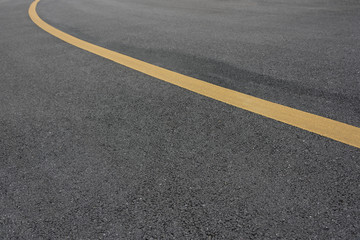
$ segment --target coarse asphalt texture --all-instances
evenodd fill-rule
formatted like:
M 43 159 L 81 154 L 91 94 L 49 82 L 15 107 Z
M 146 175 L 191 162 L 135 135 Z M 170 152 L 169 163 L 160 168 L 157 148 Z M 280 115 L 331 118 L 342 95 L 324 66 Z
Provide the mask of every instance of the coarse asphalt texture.
M 0 239 L 321 239 L 360 239 L 360 150 L 355 148 L 199 95 L 137 72 L 63 42 L 40 29 L 31 21 L 27 13 L 31 0 L 0 0 Z M 360 127 L 360 2 L 356 0 L 273 0 L 40 0 L 37 13 L 47 22 L 63 31 L 87 41 L 180 73 L 281 104 Z

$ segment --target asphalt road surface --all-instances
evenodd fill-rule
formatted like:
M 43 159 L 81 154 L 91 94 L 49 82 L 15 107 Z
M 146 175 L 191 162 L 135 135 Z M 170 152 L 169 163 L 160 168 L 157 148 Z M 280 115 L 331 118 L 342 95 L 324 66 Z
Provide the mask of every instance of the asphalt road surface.
M 226 104 L 186 90 L 125 67 L 61 41 L 38 27 L 29 19 L 28 10 L 31 0 L 0 0 L 0 239 L 322 239 L 360 239 L 360 149 Z M 41 0 L 37 9 L 39 16 L 54 27 L 86 41 L 186 75 L 277 103 L 360 127 L 360 2 L 355 0 L 103 0 Z

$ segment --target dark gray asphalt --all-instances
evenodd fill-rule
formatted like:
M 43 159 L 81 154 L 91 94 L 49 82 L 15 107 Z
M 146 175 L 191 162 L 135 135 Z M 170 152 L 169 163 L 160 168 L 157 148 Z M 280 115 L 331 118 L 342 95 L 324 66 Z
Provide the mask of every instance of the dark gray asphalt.
M 360 239 L 360 150 L 346 145 L 245 111 L 187 91 L 126 68 L 62 42 L 37 27 L 26 14 L 31 0 L 0 0 L 0 239 Z M 62 30 L 91 42 L 176 71 L 259 97 L 354 125 L 360 127 L 360 30 L 360 3 L 356 1 L 314 0 L 269 1 L 161 0 L 41 0 L 37 11 L 43 19 Z

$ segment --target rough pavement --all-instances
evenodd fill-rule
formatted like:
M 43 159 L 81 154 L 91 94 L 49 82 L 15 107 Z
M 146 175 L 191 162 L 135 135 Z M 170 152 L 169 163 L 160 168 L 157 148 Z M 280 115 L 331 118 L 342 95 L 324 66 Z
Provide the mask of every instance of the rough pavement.
M 359 149 L 248 112 L 187 91 L 126 68 L 62 42 L 37 27 L 27 16 L 30 0 L 0 0 L 0 71 L 0 237 L 6 239 L 339 239 L 360 239 L 360 183 Z M 359 127 L 359 100 L 360 32 L 356 29 L 360 18 L 358 1 L 267 1 L 163 0 L 72 0 L 41 0 L 38 9 L 39 15 L 46 21 L 64 31 L 91 42 L 178 72 L 259 97 L 354 125 Z

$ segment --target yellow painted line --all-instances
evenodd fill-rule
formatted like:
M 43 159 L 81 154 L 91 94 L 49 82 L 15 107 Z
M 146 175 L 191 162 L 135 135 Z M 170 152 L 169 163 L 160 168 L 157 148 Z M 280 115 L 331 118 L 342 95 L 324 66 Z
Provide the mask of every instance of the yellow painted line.
M 306 130 L 329 138 L 355 147 L 360 148 L 360 128 L 316 115 L 271 102 L 245 94 L 229 89 L 224 88 L 210 83 L 187 76 L 144 62 L 136 59 L 104 48 L 79 39 L 57 29 L 43 21 L 38 15 L 36 11 L 36 7 L 40 0 L 35 0 L 31 5 L 29 9 L 29 15 L 33 22 L 45 31 L 66 42 L 87 51 L 103 57 L 127 67 L 164 81 L 173 84 L 191 91 L 245 110 Z

